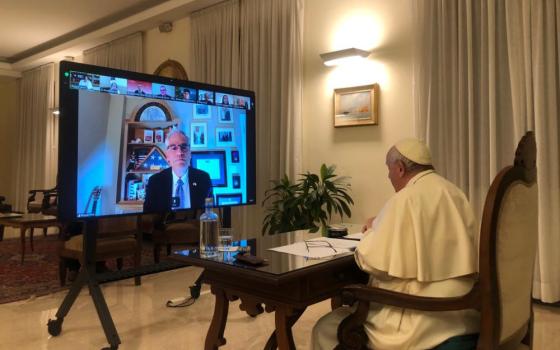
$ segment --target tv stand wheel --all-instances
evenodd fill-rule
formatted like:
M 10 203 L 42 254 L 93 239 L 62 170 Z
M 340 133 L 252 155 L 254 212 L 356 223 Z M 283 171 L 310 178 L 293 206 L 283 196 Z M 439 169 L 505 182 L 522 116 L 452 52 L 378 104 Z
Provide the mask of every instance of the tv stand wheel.
M 102 350 L 116 350 L 118 349 L 118 345 L 111 345 L 110 347 L 106 347 L 101 349 Z
M 62 325 L 64 318 L 58 318 L 54 320 L 50 319 L 49 320 L 47 324 L 48 328 L 48 333 L 53 336 L 57 336 L 61 333 L 62 327 Z

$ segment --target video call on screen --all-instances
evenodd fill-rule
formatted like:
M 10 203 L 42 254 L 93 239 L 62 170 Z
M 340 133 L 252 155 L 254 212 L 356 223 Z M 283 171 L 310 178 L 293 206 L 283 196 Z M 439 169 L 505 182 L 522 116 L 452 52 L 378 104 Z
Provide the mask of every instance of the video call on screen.
M 101 216 L 135 212 L 142 212 L 142 206 L 151 176 L 170 167 L 166 160 L 166 137 L 175 127 L 184 132 L 190 140 L 191 152 L 191 166 L 204 171 L 211 176 L 215 205 L 234 205 L 247 204 L 247 113 L 251 106 L 249 97 L 208 90 L 128 79 L 118 77 L 71 71 L 69 75 L 69 87 L 78 93 L 78 152 L 77 217 Z

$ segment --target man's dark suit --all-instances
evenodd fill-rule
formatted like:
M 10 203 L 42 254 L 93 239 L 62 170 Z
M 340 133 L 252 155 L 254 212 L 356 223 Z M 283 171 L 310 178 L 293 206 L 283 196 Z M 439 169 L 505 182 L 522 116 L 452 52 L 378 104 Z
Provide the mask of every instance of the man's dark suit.
M 172 210 L 172 201 L 173 179 L 172 168 L 168 168 L 150 177 L 148 183 L 146 194 L 146 198 L 143 209 L 145 213 L 160 213 L 167 212 Z M 200 208 L 204 208 L 205 198 L 211 198 L 213 195 L 212 183 L 209 174 L 201 170 L 189 166 L 188 174 L 191 208 L 195 209 Z

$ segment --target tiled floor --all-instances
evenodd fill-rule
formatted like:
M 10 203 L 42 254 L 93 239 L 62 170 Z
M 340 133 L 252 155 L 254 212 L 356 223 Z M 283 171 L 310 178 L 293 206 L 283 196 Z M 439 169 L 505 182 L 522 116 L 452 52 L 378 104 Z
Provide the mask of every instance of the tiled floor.
M 132 279 L 104 285 L 102 288 L 122 342 L 120 349 L 165 349 L 184 350 L 203 349 L 204 339 L 213 313 L 214 299 L 206 287 L 201 296 L 194 305 L 184 308 L 165 308 L 166 301 L 187 295 L 188 286 L 194 283 L 201 270 L 191 267 L 160 274 L 144 277 L 141 286 L 135 287 Z M 55 350 L 62 349 L 100 349 L 108 345 L 90 297 L 86 289 L 84 289 L 64 321 L 62 333 L 57 337 L 53 337 L 48 334 L 46 324 L 49 318 L 53 318 L 65 295 L 65 292 L 31 300 L 0 305 L 0 349 L 34 350 L 43 349 Z M 225 336 L 228 344 L 220 349 L 262 349 L 273 329 L 274 321 L 273 314 L 262 314 L 255 318 L 250 317 L 238 309 L 238 301 L 231 305 Z M 535 305 L 535 350 L 560 350 L 560 309 Z M 311 329 L 319 317 L 329 311 L 330 304 L 325 302 L 308 308 L 294 329 L 294 337 L 298 349 L 309 349 L 309 338 Z

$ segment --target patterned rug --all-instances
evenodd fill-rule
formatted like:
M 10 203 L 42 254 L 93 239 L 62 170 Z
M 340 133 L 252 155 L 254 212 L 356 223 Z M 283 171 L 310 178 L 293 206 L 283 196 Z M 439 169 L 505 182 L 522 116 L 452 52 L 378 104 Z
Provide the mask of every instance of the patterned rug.
M 59 278 L 58 259 L 56 252 L 58 244 L 57 235 L 34 235 L 34 251 L 32 253 L 28 237 L 26 241 L 26 252 L 23 267 L 21 263 L 21 244 L 19 238 L 4 239 L 0 244 L 0 304 L 41 296 L 69 289 L 70 285 L 68 281 L 64 288 L 60 286 Z M 148 265 L 153 263 L 153 247 L 151 242 L 145 241 L 142 248 L 142 265 Z M 133 267 L 133 257 L 125 257 L 123 264 L 123 269 Z M 116 259 L 111 259 L 105 263 L 111 269 L 116 270 Z M 165 248 L 162 248 L 161 261 L 166 260 Z

